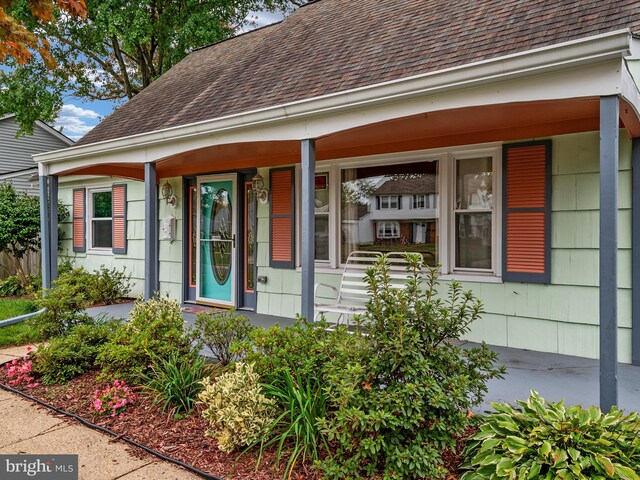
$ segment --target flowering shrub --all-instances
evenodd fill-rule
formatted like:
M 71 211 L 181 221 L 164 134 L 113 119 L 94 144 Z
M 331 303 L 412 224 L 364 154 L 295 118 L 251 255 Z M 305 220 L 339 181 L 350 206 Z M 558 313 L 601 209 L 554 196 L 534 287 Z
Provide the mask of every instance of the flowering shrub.
M 126 410 L 127 406 L 133 404 L 136 400 L 136 396 L 131 389 L 125 382 L 119 380 L 115 380 L 112 386 L 107 387 L 101 391 L 95 390 L 94 398 L 89 409 L 99 415 L 109 415 L 113 417 L 122 413 Z
M 10 379 L 8 382 L 10 386 L 25 385 L 30 388 L 33 388 L 39 385 L 32 374 L 31 347 L 27 347 L 27 355 L 19 359 L 15 359 L 6 365 L 7 367 L 7 374 Z

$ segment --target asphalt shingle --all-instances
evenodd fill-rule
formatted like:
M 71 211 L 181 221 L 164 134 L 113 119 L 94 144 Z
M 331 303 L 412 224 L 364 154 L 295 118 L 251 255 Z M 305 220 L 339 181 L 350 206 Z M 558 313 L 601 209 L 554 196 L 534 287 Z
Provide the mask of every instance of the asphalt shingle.
M 251 32 L 193 52 L 145 90 L 108 117 L 76 144 L 81 145 L 138 134 L 259 109 L 452 67 L 625 28 L 640 32 L 640 3 L 636 0 L 500 0 L 321 0 L 299 9 L 280 23 Z

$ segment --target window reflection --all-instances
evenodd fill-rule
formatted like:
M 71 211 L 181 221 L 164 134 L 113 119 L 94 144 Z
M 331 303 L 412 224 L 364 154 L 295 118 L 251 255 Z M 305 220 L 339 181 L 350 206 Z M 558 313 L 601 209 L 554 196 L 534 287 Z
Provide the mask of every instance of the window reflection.
M 351 251 L 362 250 L 387 252 L 400 251 L 422 252 L 427 264 L 436 266 L 438 262 L 438 212 L 437 208 L 438 184 L 438 161 L 426 161 L 405 164 L 346 169 L 342 170 L 341 197 L 341 261 L 345 262 Z

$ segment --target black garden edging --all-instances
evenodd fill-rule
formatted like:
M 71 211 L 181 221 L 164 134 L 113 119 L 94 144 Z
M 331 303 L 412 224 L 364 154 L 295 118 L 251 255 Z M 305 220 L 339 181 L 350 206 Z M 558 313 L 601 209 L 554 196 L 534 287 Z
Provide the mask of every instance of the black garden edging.
M 171 457 L 166 456 L 148 447 L 128 438 L 116 433 L 109 429 L 92 423 L 80 416 L 59 409 L 48 403 L 2 383 L 0 383 L 0 388 L 23 397 L 60 414 L 73 419 L 94 430 L 107 434 L 133 446 L 141 449 L 163 460 L 179 466 L 187 470 L 208 480 L 225 480 L 219 477 L 209 474 L 193 466 Z

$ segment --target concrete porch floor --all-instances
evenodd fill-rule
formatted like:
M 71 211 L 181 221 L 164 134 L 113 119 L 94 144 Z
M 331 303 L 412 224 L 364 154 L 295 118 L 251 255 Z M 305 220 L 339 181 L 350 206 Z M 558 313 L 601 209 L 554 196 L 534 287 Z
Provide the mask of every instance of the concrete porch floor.
M 493 380 L 488 383 L 488 393 L 483 404 L 476 410 L 481 411 L 490 409 L 490 402 L 512 402 L 517 399 L 527 399 L 530 390 L 535 390 L 548 401 L 559 401 L 563 399 L 567 405 L 581 404 L 585 407 L 599 404 L 599 361 L 591 359 L 502 347 L 491 346 L 499 355 L 499 361 L 507 367 L 507 374 L 503 380 Z M 640 367 L 620 363 L 618 368 L 619 388 L 619 407 L 627 411 L 640 411 Z M 253 324 L 267 328 L 277 324 L 285 325 L 294 323 L 292 319 L 257 314 L 253 312 L 239 311 L 242 315 L 246 315 Z M 93 316 L 103 314 L 113 317 L 127 318 L 133 303 L 120 304 L 89 309 L 88 313 Z M 196 314 L 184 312 L 186 326 L 193 326 Z

